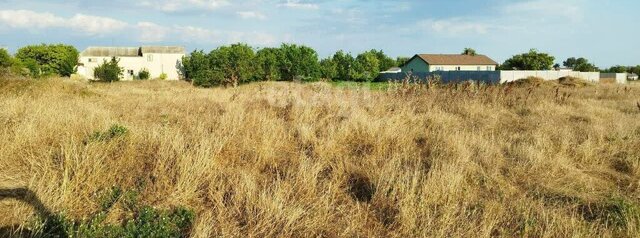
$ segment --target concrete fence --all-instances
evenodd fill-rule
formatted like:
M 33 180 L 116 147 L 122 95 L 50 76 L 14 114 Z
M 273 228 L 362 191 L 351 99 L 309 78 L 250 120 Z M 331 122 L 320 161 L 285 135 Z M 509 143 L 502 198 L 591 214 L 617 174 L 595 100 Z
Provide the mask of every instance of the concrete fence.
M 583 79 L 592 82 L 597 83 L 601 81 L 601 77 L 614 78 L 615 82 L 623 84 L 626 83 L 626 74 L 622 75 L 614 75 L 602 74 L 598 72 L 555 71 L 438 71 L 440 72 L 414 73 L 410 75 L 406 73 L 385 73 L 381 74 L 376 81 L 399 81 L 403 80 L 409 76 L 413 79 L 416 78 L 422 80 L 435 76 L 440 76 L 442 83 L 453 83 L 471 80 L 475 81 L 479 81 L 492 84 L 512 82 L 521 79 L 529 77 L 537 77 L 546 80 L 556 80 L 563 77 L 573 77 Z
M 602 82 L 620 83 L 623 84 L 627 82 L 628 73 L 601 73 L 600 76 L 601 83 Z

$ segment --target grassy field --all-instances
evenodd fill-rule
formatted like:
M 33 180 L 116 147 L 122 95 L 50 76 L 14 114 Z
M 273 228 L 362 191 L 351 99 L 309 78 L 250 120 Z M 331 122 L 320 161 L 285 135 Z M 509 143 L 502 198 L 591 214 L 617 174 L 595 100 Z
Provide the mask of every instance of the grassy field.
M 43 225 L 37 216 L 63 216 L 77 224 L 65 230 L 90 230 L 108 223 L 117 226 L 127 220 L 141 220 L 167 216 L 189 223 L 183 234 L 194 237 L 619 237 L 640 237 L 640 86 L 598 86 L 572 87 L 543 85 L 539 87 L 481 86 L 470 84 L 439 87 L 431 85 L 409 85 L 369 90 L 351 90 L 329 84 L 257 83 L 229 89 L 198 89 L 185 82 L 146 81 L 105 84 L 57 80 L 0 80 L 0 234 L 36 233 Z M 194 212 L 194 219 L 182 219 L 187 212 L 167 212 L 180 208 Z M 130 207 L 147 206 L 166 215 L 148 215 L 152 210 L 138 210 Z

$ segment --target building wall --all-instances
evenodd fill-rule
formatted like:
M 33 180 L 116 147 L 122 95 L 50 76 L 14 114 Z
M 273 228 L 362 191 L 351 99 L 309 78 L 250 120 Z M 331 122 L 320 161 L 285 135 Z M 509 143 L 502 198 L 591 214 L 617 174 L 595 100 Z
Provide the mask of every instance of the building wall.
M 413 58 L 402 67 L 402 72 L 408 73 L 412 72 L 414 73 L 418 73 L 429 72 L 429 66 L 426 62 L 416 57 L 414 58 Z
M 119 66 L 124 68 L 124 78 L 121 80 L 133 80 L 133 76 L 130 74 L 132 70 L 133 75 L 137 75 L 143 69 L 149 70 L 151 78 L 159 78 L 162 73 L 167 73 L 167 80 L 176 80 L 180 79 L 180 67 L 182 58 L 185 54 L 146 54 L 141 57 L 117 57 L 119 60 Z M 79 67 L 78 73 L 88 79 L 94 79 L 94 69 L 100 65 L 106 60 L 107 61 L 111 60 L 111 57 L 80 57 L 80 63 L 84 64 L 84 67 Z
M 500 71 L 501 83 L 511 82 L 516 80 L 525 78 L 530 77 L 537 77 L 541 78 L 545 80 L 556 80 L 560 78 L 569 76 L 579 78 L 596 83 L 600 81 L 600 72 L 587 72 L 565 71 L 513 71 Z
M 600 72 L 586 72 L 564 71 L 439 71 L 437 72 L 415 72 L 410 75 L 406 72 L 400 73 L 389 73 L 381 74 L 376 81 L 400 81 L 406 79 L 409 75 L 411 80 L 423 80 L 435 75 L 439 75 L 443 83 L 453 83 L 471 80 L 494 84 L 497 83 L 505 83 L 529 77 L 539 77 L 545 80 L 556 80 L 560 78 L 570 76 L 582 79 L 596 83 L 600 82 Z M 617 83 L 623 84 L 627 81 L 616 80 Z
M 416 57 L 411 60 L 402 68 L 402 72 L 407 72 L 421 73 L 441 71 L 496 71 L 496 65 L 489 65 L 491 66 L 485 65 L 429 65 L 424 61 Z
M 440 71 L 495 71 L 495 66 L 491 65 L 492 66 L 482 65 L 458 65 L 460 66 L 452 65 L 430 65 L 430 68 L 431 72 Z M 460 67 L 460 70 L 458 70 L 458 67 Z
M 612 81 L 618 83 L 626 83 L 627 81 L 628 74 L 626 73 L 601 73 L 600 76 L 600 80 L 603 81 Z

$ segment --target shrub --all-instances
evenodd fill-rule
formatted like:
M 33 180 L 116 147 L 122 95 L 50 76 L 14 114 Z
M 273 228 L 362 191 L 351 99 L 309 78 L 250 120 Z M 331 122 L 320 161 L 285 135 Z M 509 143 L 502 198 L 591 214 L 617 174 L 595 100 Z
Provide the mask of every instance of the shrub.
M 196 214 L 191 210 L 181 207 L 168 210 L 163 210 L 140 204 L 137 198 L 137 191 L 124 191 L 118 187 L 113 187 L 100 202 L 102 208 L 90 217 L 90 219 L 80 221 L 71 219 L 61 214 L 45 218 L 41 222 L 40 229 L 38 233 L 45 237 L 166 237 L 188 237 Z M 134 214 L 118 224 L 111 224 L 106 222 L 107 215 L 116 204 L 122 204 L 122 208 L 129 214 Z
M 219 71 L 213 70 L 203 70 L 205 71 L 200 71 L 195 74 L 192 80 L 193 80 L 193 85 L 201 87 L 211 87 L 219 85 L 225 81 L 223 73 Z
M 146 69 L 142 69 L 138 74 L 138 79 L 143 80 L 148 80 L 150 77 L 150 72 Z
M 79 54 L 75 47 L 68 45 L 59 44 L 51 45 L 42 44 L 40 45 L 34 45 L 28 46 L 18 49 L 16 56 L 17 59 L 25 63 L 30 62 L 27 64 L 35 64 L 36 66 L 31 65 L 29 68 L 33 76 L 52 75 L 58 75 L 68 77 L 75 72 Z
M 11 56 L 6 49 L 0 49 L 0 68 L 7 68 L 11 66 L 13 60 Z
M 94 69 L 94 77 L 99 80 L 101 81 L 108 82 L 119 81 L 120 79 L 123 75 L 124 69 L 118 65 L 119 61 L 114 57 L 109 61 L 105 60 L 103 64 L 100 65 Z
M 166 73 L 161 73 L 159 77 L 159 79 L 164 80 L 165 80 L 169 77 L 168 76 Z
M 98 131 L 93 133 L 89 138 L 89 141 L 107 141 L 111 140 L 115 138 L 124 136 L 128 133 L 128 129 L 125 127 L 117 124 L 113 124 L 107 131 L 103 132 Z

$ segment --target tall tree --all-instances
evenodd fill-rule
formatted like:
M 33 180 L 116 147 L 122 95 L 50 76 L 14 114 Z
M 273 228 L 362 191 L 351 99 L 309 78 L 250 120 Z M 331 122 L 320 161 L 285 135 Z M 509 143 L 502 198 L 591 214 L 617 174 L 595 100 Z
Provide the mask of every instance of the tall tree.
M 213 71 L 221 72 L 224 76 L 224 83 L 236 87 L 241 83 L 249 81 L 253 77 L 254 67 L 254 52 L 252 48 L 245 44 L 239 43 L 237 44 L 233 44 L 229 46 L 222 46 L 210 52 L 209 57 Z
M 328 79 L 331 80 L 336 79 L 336 78 L 338 74 L 338 66 L 334 60 L 330 57 L 328 58 L 322 59 L 320 62 L 320 77 L 324 79 Z
M 335 62 L 337 71 L 337 79 L 340 80 L 350 81 L 353 80 L 355 72 L 355 58 L 350 54 L 340 50 L 333 55 L 332 60 Z
M 319 75 L 319 68 L 318 55 L 316 51 L 310 47 L 293 44 L 282 44 L 280 48 L 281 52 L 279 59 L 281 77 L 285 80 L 301 79 L 307 81 L 317 79 Z
M 462 55 L 468 55 L 473 56 L 477 55 L 476 52 L 476 50 L 472 48 L 465 48 L 462 53 Z
M 396 65 L 394 65 L 400 67 L 402 66 L 406 63 L 412 58 L 409 57 L 397 57 L 396 60 Z
M 579 58 L 572 57 L 563 62 L 563 64 L 566 67 L 572 68 L 573 70 L 583 72 L 593 72 L 598 71 L 598 68 L 594 65 L 590 63 L 589 63 L 587 59 L 581 57 Z
M 30 72 L 35 76 L 56 74 L 62 76 L 69 76 L 75 72 L 75 66 L 77 65 L 79 53 L 73 46 L 60 44 L 56 44 L 50 45 L 43 44 L 39 45 L 31 45 L 18 49 L 16 56 L 17 59 L 29 65 L 36 63 L 37 67 L 28 67 L 32 70 L 39 70 L 35 72 Z
M 380 62 L 378 58 L 376 50 L 371 51 L 363 52 L 356 57 L 355 70 L 358 76 L 354 77 L 357 81 L 371 81 L 377 77 L 380 71 Z
M 551 70 L 554 63 L 555 57 L 552 56 L 546 53 L 540 53 L 535 49 L 531 49 L 528 53 L 518 54 L 520 55 L 515 55 L 511 58 L 507 60 L 501 65 L 501 69 L 506 70 Z
M 256 75 L 257 80 L 268 80 L 266 81 L 281 80 L 280 68 L 280 64 L 279 60 L 281 57 L 281 49 L 277 48 L 264 48 L 257 51 L 255 60 L 258 67 L 257 69 L 258 71 Z
M 182 73 L 184 77 L 188 80 L 193 80 L 195 77 L 197 75 L 203 71 L 211 69 L 210 61 L 207 55 L 201 50 L 194 50 L 190 55 L 183 57 L 182 62 Z

